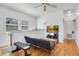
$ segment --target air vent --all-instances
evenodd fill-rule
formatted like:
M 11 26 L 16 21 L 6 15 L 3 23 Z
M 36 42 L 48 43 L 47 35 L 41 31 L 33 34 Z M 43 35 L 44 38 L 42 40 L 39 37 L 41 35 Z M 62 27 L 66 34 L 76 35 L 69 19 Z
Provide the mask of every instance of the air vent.
M 72 34 L 67 34 L 66 37 L 68 38 L 72 38 Z

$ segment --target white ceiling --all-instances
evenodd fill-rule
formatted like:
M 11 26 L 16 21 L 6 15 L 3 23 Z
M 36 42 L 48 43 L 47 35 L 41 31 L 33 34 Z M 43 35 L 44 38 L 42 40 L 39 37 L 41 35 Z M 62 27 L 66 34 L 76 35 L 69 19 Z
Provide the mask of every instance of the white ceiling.
M 35 16 L 39 16 L 43 14 L 44 13 L 43 8 L 44 7 L 40 7 L 36 8 L 34 7 L 37 6 L 41 4 L 42 3 L 3 3 L 5 4 L 0 4 L 1 5 L 6 7 L 20 12 L 23 13 Z M 54 8 L 49 6 L 47 7 L 47 11 L 45 12 L 55 12 L 59 10 L 63 10 L 61 11 L 65 10 L 76 9 L 76 8 L 78 4 L 74 3 L 51 3 L 52 5 L 56 5 L 57 7 L 58 8 Z

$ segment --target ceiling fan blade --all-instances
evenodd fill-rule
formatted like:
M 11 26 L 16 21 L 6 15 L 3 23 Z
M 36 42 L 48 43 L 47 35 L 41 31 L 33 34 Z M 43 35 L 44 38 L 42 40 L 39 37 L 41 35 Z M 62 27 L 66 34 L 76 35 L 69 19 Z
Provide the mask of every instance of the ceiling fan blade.
M 58 6 L 54 5 L 48 4 L 46 5 L 56 8 Z
M 41 6 L 42 6 L 42 4 L 34 7 L 37 8 Z

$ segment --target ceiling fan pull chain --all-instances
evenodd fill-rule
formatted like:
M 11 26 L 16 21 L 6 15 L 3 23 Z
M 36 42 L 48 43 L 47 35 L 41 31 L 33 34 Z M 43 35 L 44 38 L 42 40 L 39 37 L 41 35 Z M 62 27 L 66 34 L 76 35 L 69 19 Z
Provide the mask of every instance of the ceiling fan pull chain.
M 44 6 L 44 12 L 46 12 L 46 6 Z

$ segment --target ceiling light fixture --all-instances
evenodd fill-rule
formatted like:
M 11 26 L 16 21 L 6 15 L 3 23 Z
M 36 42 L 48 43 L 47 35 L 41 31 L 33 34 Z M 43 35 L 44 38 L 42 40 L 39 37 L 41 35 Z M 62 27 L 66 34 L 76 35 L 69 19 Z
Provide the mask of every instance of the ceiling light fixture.
M 43 6 L 43 11 L 46 12 L 47 8 L 47 6 L 49 6 L 54 8 L 58 7 L 56 5 L 52 5 L 48 3 L 42 3 L 42 4 L 35 7 L 35 8 L 39 8 L 37 7 Z

